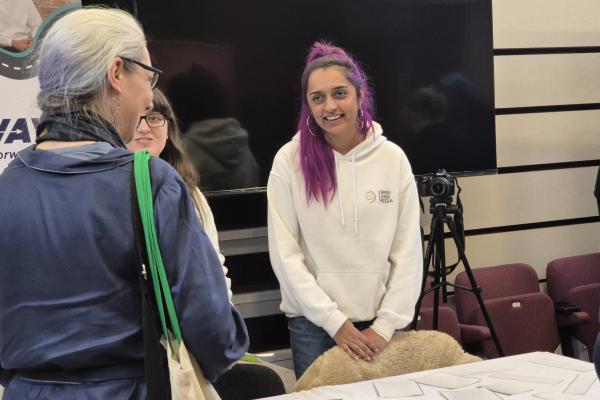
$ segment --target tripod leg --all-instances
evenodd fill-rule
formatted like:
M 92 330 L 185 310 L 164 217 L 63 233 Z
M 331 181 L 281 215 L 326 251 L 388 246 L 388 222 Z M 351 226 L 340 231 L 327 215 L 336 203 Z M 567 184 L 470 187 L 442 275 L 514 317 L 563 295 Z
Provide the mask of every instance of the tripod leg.
M 453 237 L 461 261 L 462 261 L 471 285 L 473 293 L 476 297 L 489 329 L 496 348 L 500 356 L 504 356 L 505 355 L 503 351 L 484 303 L 481 296 L 481 289 L 478 287 L 469 264 L 464 251 L 462 244 L 458 238 L 458 236 L 454 222 L 450 217 L 446 221 Z
M 445 246 L 444 223 L 447 223 L 447 216 L 443 216 L 443 208 L 436 210 L 440 213 L 439 220 L 439 228 L 437 232 L 435 247 L 436 263 L 434 271 L 434 302 L 433 329 L 438 331 L 439 315 L 439 311 L 440 299 L 443 303 L 447 303 L 447 285 L 446 269 L 447 271 L 446 263 Z M 443 295 L 440 297 L 440 289 Z
M 438 219 L 434 216 L 431 221 L 430 228 L 430 236 L 425 254 L 423 266 L 423 275 L 421 287 L 421 293 L 418 299 L 415 307 L 415 311 L 413 320 L 411 324 L 411 329 L 416 330 L 422 300 L 424 296 L 426 280 L 429 268 L 429 265 L 431 261 L 434 247 L 433 248 L 434 241 L 432 239 L 437 231 L 438 223 Z
M 433 312 L 433 317 L 432 330 L 438 330 L 439 316 L 439 299 L 442 277 L 442 272 L 445 267 L 444 231 L 444 218 L 440 218 L 439 228 L 436 232 L 435 243 L 435 249 L 434 286 L 433 295 L 434 293 Z

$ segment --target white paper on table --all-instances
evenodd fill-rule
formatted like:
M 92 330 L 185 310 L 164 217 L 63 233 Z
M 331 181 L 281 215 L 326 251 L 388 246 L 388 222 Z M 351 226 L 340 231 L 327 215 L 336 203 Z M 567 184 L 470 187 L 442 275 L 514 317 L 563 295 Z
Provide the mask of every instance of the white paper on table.
M 484 388 L 477 388 L 479 389 L 474 389 L 458 391 L 440 391 L 440 394 L 448 400 L 498 400 L 502 398 L 499 396 Z
M 558 394 L 550 393 L 539 393 L 534 395 L 536 397 L 546 400 L 572 400 L 572 398 Z
M 329 386 L 322 386 L 306 391 L 297 392 L 287 395 L 294 399 L 311 400 L 320 400 L 324 399 L 331 400 L 362 400 L 364 396 L 356 393 L 351 389 Z
M 471 371 L 465 370 L 467 371 L 460 371 L 460 375 L 462 376 L 483 375 L 494 373 L 511 371 L 515 371 L 514 370 L 513 368 L 491 368 L 487 369 L 479 369 Z
M 449 389 L 455 389 L 464 387 L 476 383 L 481 380 L 477 378 L 463 377 L 440 372 L 418 378 L 410 379 L 413 381 L 427 385 L 439 387 Z
M 594 365 L 590 363 L 580 363 L 572 362 L 568 360 L 561 360 L 539 359 L 529 361 L 533 363 L 544 365 L 558 368 L 571 370 L 579 372 L 589 372 L 594 370 Z
M 412 381 L 397 381 L 377 382 L 373 383 L 377 392 L 379 397 L 384 398 L 393 398 L 409 396 L 419 396 L 424 394 L 418 384 Z
M 511 395 L 520 394 L 535 389 L 535 386 L 530 384 L 518 382 L 498 382 L 480 387 L 485 388 L 493 392 L 502 394 L 507 395 Z
M 519 381 L 539 383 L 546 384 L 557 384 L 563 381 L 559 378 L 542 377 L 540 376 L 525 375 L 514 373 L 495 373 L 497 374 L 490 375 L 490 377 L 502 379 L 505 379 Z
M 564 391 L 565 394 L 582 395 L 586 394 L 589 389 L 596 379 L 596 375 L 586 374 L 578 374 L 574 379 Z

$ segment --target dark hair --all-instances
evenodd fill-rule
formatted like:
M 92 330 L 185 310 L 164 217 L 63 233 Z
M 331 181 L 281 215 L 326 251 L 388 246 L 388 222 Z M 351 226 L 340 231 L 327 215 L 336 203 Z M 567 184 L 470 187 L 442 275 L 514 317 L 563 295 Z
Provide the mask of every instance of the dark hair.
M 163 114 L 168 122 L 168 139 L 164 148 L 159 157 L 172 165 L 176 171 L 180 174 L 189 190 L 191 197 L 203 223 L 206 221 L 205 214 L 199 195 L 197 192 L 199 184 L 199 176 L 189 159 L 184 149 L 181 138 L 181 133 L 172 107 L 164 94 L 158 89 L 154 89 L 153 111 Z
M 311 118 L 311 113 L 306 96 L 308 80 L 312 72 L 317 69 L 337 66 L 342 68 L 346 77 L 355 87 L 362 112 L 358 114 L 357 126 L 364 137 L 372 126 L 374 113 L 374 101 L 367 77 L 363 70 L 351 55 L 341 48 L 324 42 L 315 42 L 309 51 L 301 80 L 301 109 L 299 114 L 298 127 L 300 134 L 300 157 L 301 169 L 304 177 L 306 197 L 309 202 L 313 198 L 317 201 L 322 200 L 326 206 L 336 192 L 335 163 L 332 148 L 327 144 L 322 129 Z

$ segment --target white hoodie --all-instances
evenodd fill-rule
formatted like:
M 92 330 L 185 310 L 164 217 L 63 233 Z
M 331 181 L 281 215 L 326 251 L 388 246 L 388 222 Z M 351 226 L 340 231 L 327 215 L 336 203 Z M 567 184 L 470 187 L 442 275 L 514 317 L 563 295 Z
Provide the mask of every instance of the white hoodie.
M 271 264 L 279 281 L 282 295 L 281 309 L 288 317 L 303 316 L 323 328 L 332 338 L 347 318 L 353 321 L 367 321 L 375 318 L 372 329 L 389 341 L 395 330 L 405 327 L 412 321 L 415 305 L 420 292 L 423 269 L 419 203 L 416 186 L 409 162 L 403 151 L 384 137 L 379 124 L 375 123 L 365 140 L 344 156 L 334 151 L 336 165 L 337 191 L 327 208 L 321 202 L 307 201 L 299 159 L 299 135 L 280 149 L 275 157 L 268 181 L 268 233 Z

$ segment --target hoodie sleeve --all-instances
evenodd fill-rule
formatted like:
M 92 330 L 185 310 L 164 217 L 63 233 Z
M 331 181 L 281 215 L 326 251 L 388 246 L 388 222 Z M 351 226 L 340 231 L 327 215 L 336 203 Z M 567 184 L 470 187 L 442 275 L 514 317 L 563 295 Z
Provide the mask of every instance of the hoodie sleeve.
M 372 327 L 376 332 L 389 341 L 395 330 L 401 329 L 408 325 L 413 319 L 415 306 L 419 296 L 422 282 L 423 264 L 422 247 L 420 229 L 420 210 L 416 185 L 407 159 L 404 158 L 403 170 L 407 171 L 402 180 L 402 190 L 400 191 L 398 205 L 399 209 L 396 232 L 392 242 L 389 260 L 391 266 L 387 286 L 387 290 L 383 298 Z
M 11 47 L 12 45 L 12 38 L 7 35 L 0 32 L 0 47 Z
M 205 219 L 203 227 L 216 252 L 221 264 L 227 287 L 228 296 L 231 303 L 233 294 L 231 288 L 231 280 L 228 276 L 228 269 L 225 265 L 225 257 L 220 250 L 218 235 L 218 232 L 212 211 L 205 197 L 201 191 L 197 189 L 198 198 L 200 199 L 200 206 Z M 202 218 L 200 214 L 198 218 Z
M 28 18 L 27 25 L 30 30 L 30 35 L 32 38 L 36 36 L 37 31 L 42 23 L 42 19 L 35 5 L 30 0 L 29 5 Z
M 211 243 L 198 219 L 190 196 L 184 182 L 173 174 L 162 180 L 162 184 L 157 184 L 154 207 L 159 243 L 177 314 L 180 322 L 183 338 L 189 350 L 197 359 L 207 379 L 213 381 L 245 354 L 249 343 L 246 327 L 242 317 L 229 300 L 222 265 Z M 153 162 L 152 171 L 160 175 L 161 169 Z
M 290 163 L 285 154 L 281 150 L 276 157 L 269 178 L 267 187 L 268 207 L 268 239 L 271 264 L 280 284 L 282 298 L 309 320 L 324 329 L 332 338 L 347 318 L 338 308 L 337 304 L 319 287 L 313 275 L 308 269 L 305 263 L 305 256 L 300 246 L 300 229 L 294 207 L 294 203 L 291 185 L 291 168 Z

